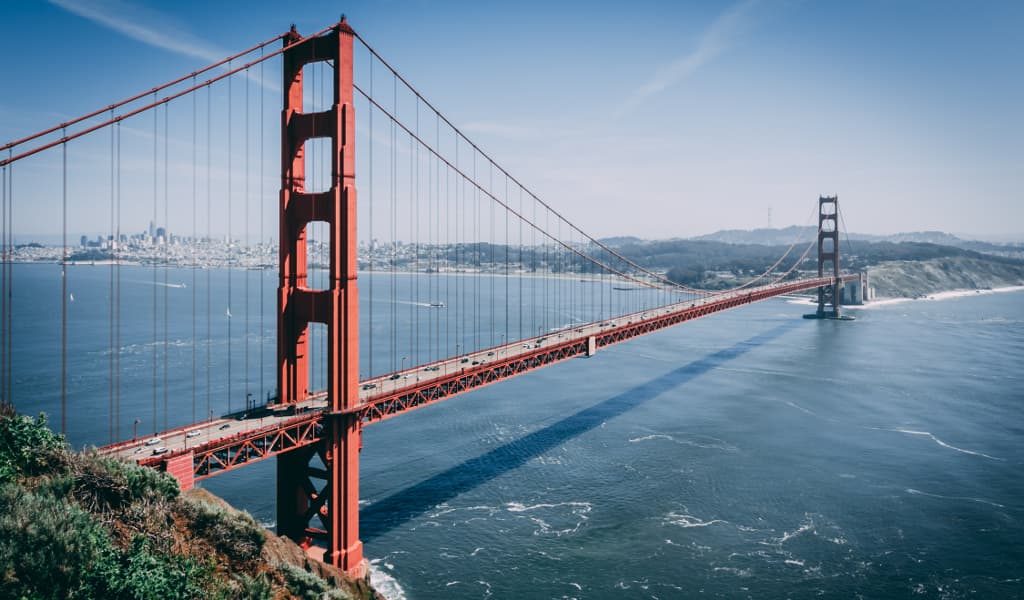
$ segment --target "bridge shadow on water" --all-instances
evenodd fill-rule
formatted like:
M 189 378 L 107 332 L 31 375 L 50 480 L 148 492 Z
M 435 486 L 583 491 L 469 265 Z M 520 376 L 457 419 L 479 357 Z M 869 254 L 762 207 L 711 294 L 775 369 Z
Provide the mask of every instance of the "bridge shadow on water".
M 361 510 L 361 539 L 370 541 L 415 518 L 434 507 L 510 471 L 615 417 L 620 415 L 713 369 L 779 337 L 800 324 L 800 320 L 791 320 L 768 331 L 711 354 L 580 411 L 550 425 L 460 464 L 371 504 Z

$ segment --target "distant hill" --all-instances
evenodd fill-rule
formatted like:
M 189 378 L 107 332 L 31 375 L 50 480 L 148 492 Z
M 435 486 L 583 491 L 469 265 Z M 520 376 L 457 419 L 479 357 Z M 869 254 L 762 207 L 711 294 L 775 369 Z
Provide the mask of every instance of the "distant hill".
M 919 231 L 884 235 L 848 233 L 849 241 L 904 243 L 902 242 L 933 244 L 958 248 L 988 254 L 1020 258 L 1024 258 L 1024 244 L 999 244 L 975 240 L 966 240 L 952 234 L 940 231 Z M 816 230 L 813 226 L 801 227 L 796 225 L 784 228 L 774 229 L 765 228 L 750 230 L 724 230 L 687 239 L 698 241 L 708 241 L 732 244 L 787 245 L 796 240 L 812 240 Z M 844 241 L 847 234 L 843 234 Z
M 750 230 L 722 230 L 709 234 L 688 238 L 693 240 L 714 241 L 738 244 L 778 245 L 791 243 L 795 240 L 810 239 L 817 230 L 812 226 L 791 226 L 774 230 L 765 228 Z M 979 243 L 964 240 L 952 234 L 939 231 L 922 231 L 918 232 L 906 232 L 887 235 L 852 233 L 848 234 L 851 240 L 898 242 L 928 243 L 959 247 L 967 243 Z

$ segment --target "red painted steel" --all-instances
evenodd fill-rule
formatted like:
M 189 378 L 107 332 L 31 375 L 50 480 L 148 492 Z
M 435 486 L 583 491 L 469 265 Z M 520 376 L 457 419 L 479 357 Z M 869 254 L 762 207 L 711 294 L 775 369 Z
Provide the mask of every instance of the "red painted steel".
M 818 304 L 816 315 L 820 318 L 824 317 L 839 318 L 841 314 L 841 295 L 842 281 L 839 276 L 840 264 L 840 256 L 838 218 L 838 196 L 829 197 L 821 196 L 819 200 L 818 257 L 818 277 L 824 277 L 827 270 L 831 270 L 836 282 L 830 286 L 823 286 L 818 289 Z M 830 265 L 830 269 L 826 269 L 826 265 Z
M 358 313 L 354 111 L 353 94 L 353 32 L 344 18 L 329 34 L 303 39 L 293 30 L 285 39 L 291 48 L 284 53 L 284 108 L 282 114 L 282 185 L 280 201 L 280 283 L 278 299 L 278 375 L 280 404 L 294 404 L 310 398 L 307 330 L 312 321 L 327 325 L 327 395 L 329 404 L 322 457 L 327 469 L 327 483 L 321 493 L 310 492 L 308 458 L 305 465 L 294 464 L 296 459 L 285 459 L 279 467 L 279 496 L 290 500 L 279 503 L 279 530 L 308 543 L 309 520 L 326 509 L 325 533 L 327 544 L 326 560 L 350 573 L 365 570 L 358 533 L 358 467 L 362 423 L 349 412 L 358 402 Z M 325 291 L 307 288 L 306 226 L 316 220 L 329 224 L 330 282 Z M 317 113 L 303 112 L 302 67 L 318 61 L 331 61 L 334 75 L 332 109 Z M 304 143 L 313 138 L 330 138 L 332 146 L 331 189 L 321 193 L 306 193 Z
M 586 355 L 591 337 L 596 348 L 612 345 L 719 312 L 775 297 L 834 284 L 834 277 L 823 277 L 776 284 L 750 290 L 701 305 L 680 305 L 677 310 L 644 318 L 644 312 L 616 318 L 616 325 L 597 335 L 573 339 L 485 365 L 479 365 L 422 384 L 418 383 L 358 404 L 347 412 L 367 424 L 393 417 L 418 408 L 567 359 Z M 274 456 L 287 455 L 299 449 L 313 446 L 323 439 L 328 416 L 324 410 L 314 410 L 279 423 L 195 446 L 189 449 L 161 457 L 149 457 L 140 461 L 143 465 L 158 466 L 180 454 L 193 453 L 195 480 L 200 480 Z M 855 279 L 856 274 L 839 277 L 844 281 Z

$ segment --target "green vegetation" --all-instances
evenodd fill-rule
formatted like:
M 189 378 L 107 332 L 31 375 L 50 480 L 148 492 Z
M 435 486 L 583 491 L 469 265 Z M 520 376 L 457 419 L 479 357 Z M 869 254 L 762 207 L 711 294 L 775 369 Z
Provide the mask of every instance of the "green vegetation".
M 247 513 L 236 511 L 203 490 L 181 494 L 174 479 L 162 473 L 91 453 L 72 453 L 62 437 L 49 430 L 44 416 L 35 419 L 14 414 L 10 407 L 0 407 L 0 589 L 4 598 L 27 599 L 58 599 L 323 598 L 374 598 L 374 594 L 364 582 L 352 582 L 334 571 L 329 582 L 320 575 L 332 568 L 320 565 L 320 574 L 306 572 L 310 565 L 295 544 L 266 533 Z
M 738 244 L 714 241 L 689 240 L 639 241 L 630 239 L 616 248 L 619 252 L 647 268 L 667 272 L 668 278 L 679 283 L 713 289 L 717 287 L 730 287 L 764 271 L 786 252 L 788 245 Z M 966 261 L 978 265 L 987 264 L 996 270 L 1016 271 L 1024 268 L 1024 261 L 1014 258 L 982 253 L 967 249 L 924 242 L 873 242 L 842 239 L 841 244 L 843 269 L 852 272 L 896 261 L 927 261 L 950 260 Z M 806 242 L 796 246 L 774 272 L 786 272 L 803 253 L 807 246 Z M 804 270 L 817 270 L 816 253 L 812 248 L 805 262 L 797 268 Z

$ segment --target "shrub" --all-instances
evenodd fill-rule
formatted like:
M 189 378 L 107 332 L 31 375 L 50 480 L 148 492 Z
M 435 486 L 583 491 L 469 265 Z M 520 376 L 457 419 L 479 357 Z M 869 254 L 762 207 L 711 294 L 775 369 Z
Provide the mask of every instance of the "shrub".
M 237 574 L 232 577 L 238 585 L 238 589 L 234 590 L 233 597 L 238 600 L 269 600 L 272 596 L 272 588 L 270 579 L 265 572 L 251 577 L 245 574 Z
M 190 498 L 184 501 L 183 512 L 191 522 L 191 529 L 194 534 L 207 540 L 214 548 L 228 556 L 232 561 L 245 562 L 255 560 L 260 554 L 266 539 L 263 530 L 246 512 L 231 512 L 221 507 L 199 500 Z
M 47 427 L 45 415 L 41 414 L 35 419 L 26 416 L 12 415 L 0 417 L 0 482 L 11 481 L 18 477 L 33 476 L 51 471 L 66 460 L 66 445 L 63 437 L 53 432 Z
M 174 500 L 179 494 L 178 485 L 172 477 L 152 469 L 138 467 L 113 458 L 86 455 L 78 457 L 73 466 L 75 476 L 74 495 L 83 505 L 92 510 L 101 512 L 120 509 L 134 502 L 150 503 Z
M 100 560 L 111 547 L 107 533 L 90 515 L 70 504 L 29 492 L 13 485 L 0 485 L 0 540 L 5 541 L 0 546 L 0 586 L 9 598 L 66 598 L 79 596 L 84 586 L 81 565 L 90 565 Z
M 306 600 L 348 600 L 348 596 L 339 590 L 331 587 L 321 578 L 289 563 L 279 563 L 275 565 L 284 577 L 288 590 L 297 597 Z

